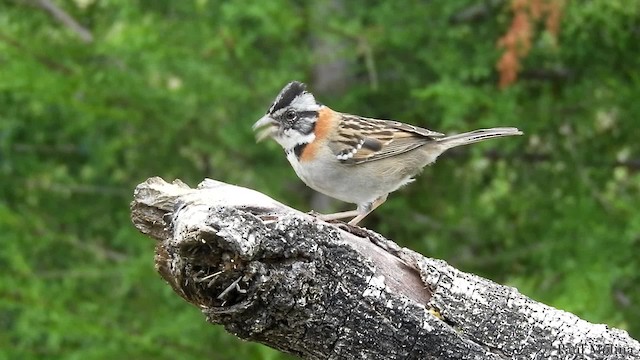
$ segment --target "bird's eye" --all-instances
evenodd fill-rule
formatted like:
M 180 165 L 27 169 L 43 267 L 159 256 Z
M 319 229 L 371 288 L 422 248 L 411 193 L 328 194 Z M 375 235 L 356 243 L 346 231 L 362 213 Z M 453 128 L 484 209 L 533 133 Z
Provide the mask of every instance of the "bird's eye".
M 289 109 L 285 114 L 285 119 L 290 122 L 295 120 L 297 118 L 297 114 L 295 110 Z

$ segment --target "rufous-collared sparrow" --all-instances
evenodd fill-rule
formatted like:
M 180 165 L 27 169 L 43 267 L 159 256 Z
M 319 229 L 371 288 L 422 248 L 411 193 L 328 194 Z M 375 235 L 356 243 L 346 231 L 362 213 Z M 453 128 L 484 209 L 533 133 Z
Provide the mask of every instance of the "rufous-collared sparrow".
M 357 210 L 319 216 L 326 221 L 354 216 L 348 224 L 355 225 L 386 200 L 388 194 L 409 183 L 425 166 L 434 162 L 438 156 L 448 149 L 497 137 L 522 135 L 521 131 L 513 127 L 504 127 L 485 129 L 447 136 L 441 133 L 395 121 L 369 118 L 338 112 L 316 101 L 314 95 L 306 91 L 306 85 L 293 80 L 283 88 L 265 115 L 253 125 L 254 130 L 263 128 L 257 135 L 258 141 L 270 136 L 284 148 L 287 158 L 300 179 L 313 189 L 331 197 L 347 202 L 357 204 Z

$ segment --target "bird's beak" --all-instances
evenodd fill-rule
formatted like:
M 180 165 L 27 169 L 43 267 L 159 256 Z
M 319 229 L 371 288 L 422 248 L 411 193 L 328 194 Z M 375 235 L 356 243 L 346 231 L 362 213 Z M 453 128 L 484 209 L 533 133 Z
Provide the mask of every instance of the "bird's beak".
M 268 115 L 265 115 L 256 122 L 252 127 L 254 131 L 258 129 L 263 128 L 257 135 L 256 138 L 258 142 L 274 134 L 277 127 L 278 123 Z

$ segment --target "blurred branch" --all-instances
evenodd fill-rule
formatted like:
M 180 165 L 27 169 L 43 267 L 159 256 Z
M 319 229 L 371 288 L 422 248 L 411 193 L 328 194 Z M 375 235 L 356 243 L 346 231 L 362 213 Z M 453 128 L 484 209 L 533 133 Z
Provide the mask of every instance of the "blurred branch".
M 128 256 L 124 253 L 119 252 L 113 249 L 107 247 L 102 244 L 96 240 L 91 241 L 87 241 L 87 239 L 80 239 L 74 234 L 69 234 L 71 235 L 65 239 L 70 244 L 78 248 L 83 251 L 87 252 L 91 254 L 96 258 L 103 260 L 107 260 L 119 263 L 128 260 Z
M 523 79 L 537 80 L 552 81 L 556 81 L 567 80 L 574 76 L 574 72 L 570 69 L 562 67 L 555 67 L 553 68 L 537 68 L 524 70 L 518 75 Z
M 150 178 L 136 188 L 131 209 L 133 222 L 140 231 L 157 240 L 155 259 L 157 270 L 179 296 L 199 308 L 210 322 L 224 325 L 228 331 L 244 339 L 259 342 L 306 359 L 481 359 L 581 357 L 588 353 L 590 359 L 609 359 L 616 355 L 632 358 L 640 356 L 640 344 L 623 331 L 587 322 L 572 314 L 541 304 L 522 295 L 516 290 L 458 270 L 441 260 L 431 259 L 400 246 L 372 231 L 343 224 L 330 224 L 294 210 L 256 191 L 207 179 L 194 190 L 178 180 L 171 185 L 158 178 Z
M 504 0 L 484 0 L 482 1 L 464 8 L 451 16 L 450 19 L 450 23 L 455 24 L 473 22 L 481 21 L 494 14 L 496 9 L 500 7 L 504 2 Z
M 346 30 L 342 27 L 334 26 L 330 26 L 325 30 L 328 32 L 339 36 L 345 38 L 354 43 L 357 55 L 362 57 L 365 67 L 370 88 L 374 90 L 377 90 L 379 86 L 379 80 L 378 71 L 375 58 L 374 49 L 369 40 L 370 36 L 366 31 L 355 35 Z
M 1 41 L 23 52 L 32 57 L 37 61 L 43 65 L 51 70 L 56 71 L 65 75 L 69 75 L 72 73 L 71 69 L 62 64 L 61 64 L 50 59 L 36 54 L 26 48 L 20 43 L 14 39 L 4 34 L 0 33 L 0 41 Z
M 359 52 L 363 57 L 365 62 L 365 66 L 367 70 L 370 86 L 372 90 L 377 90 L 379 86 L 378 74 L 375 62 L 375 58 L 372 47 L 367 37 L 365 36 L 359 36 L 358 39 L 358 46 Z
M 483 152 L 484 156 L 490 160 L 494 161 L 502 159 L 511 158 L 518 158 L 524 160 L 529 163 L 544 162 L 548 162 L 552 160 L 551 156 L 547 154 L 537 153 L 514 153 L 506 154 L 495 149 L 492 149 L 487 151 Z M 450 153 L 455 154 L 455 151 Z
M 623 160 L 625 161 L 620 160 L 616 160 L 615 165 L 616 166 L 624 167 L 634 171 L 640 171 L 640 159 L 630 159 L 628 160 Z
M 94 195 L 120 197 L 125 197 L 129 195 L 129 193 L 126 188 L 122 187 L 87 184 L 79 184 L 59 183 L 37 179 L 27 178 L 24 185 L 32 191 L 37 190 L 41 190 L 53 193 L 57 193 L 67 195 Z
M 527 163 L 537 163 L 559 161 L 558 159 L 554 159 L 551 155 L 542 153 L 505 153 L 495 149 L 494 149 L 483 152 L 484 156 L 491 161 L 495 161 L 503 159 L 511 159 L 515 158 L 520 159 Z M 614 167 L 624 167 L 632 171 L 640 171 L 640 159 L 629 159 L 627 160 L 615 160 L 608 163 L 587 163 L 583 164 L 584 167 L 595 168 L 602 168 L 603 166 Z M 443 158 L 450 157 L 460 157 L 465 156 L 465 150 L 452 150 L 442 155 Z
M 615 208 L 596 184 L 591 175 L 586 164 L 581 161 L 577 149 L 579 149 L 574 138 L 568 135 L 567 141 L 563 143 L 564 147 L 570 158 L 569 160 L 570 166 L 574 168 L 576 173 L 578 174 L 582 183 L 590 191 L 593 198 L 606 210 L 610 212 Z
M 93 42 L 93 36 L 91 32 L 85 27 L 79 24 L 75 19 L 62 9 L 55 4 L 49 0 L 32 0 L 31 3 L 47 12 L 58 21 L 77 35 L 83 42 L 88 43 Z
M 81 146 L 74 144 L 54 144 L 52 145 L 46 144 L 15 143 L 11 147 L 15 152 L 22 153 L 38 153 L 50 155 L 53 154 L 61 154 L 65 155 L 74 154 L 82 154 L 86 152 Z

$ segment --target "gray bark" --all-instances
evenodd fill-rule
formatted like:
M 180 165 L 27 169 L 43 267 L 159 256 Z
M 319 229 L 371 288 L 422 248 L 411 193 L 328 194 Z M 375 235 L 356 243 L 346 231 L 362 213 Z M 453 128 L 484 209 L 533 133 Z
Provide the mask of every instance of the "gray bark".
M 516 290 L 458 270 L 439 260 L 430 259 L 396 244 L 369 230 L 324 222 L 285 206 L 259 192 L 207 179 L 194 190 L 179 181 L 169 184 L 158 178 L 151 178 L 137 187 L 132 205 L 132 220 L 140 231 L 158 240 L 155 260 L 157 270 L 178 294 L 201 310 L 209 322 L 223 325 L 226 330 L 246 340 L 259 342 L 306 359 L 640 359 L 640 344 L 623 331 L 584 321 L 571 314 L 534 301 L 522 295 Z

